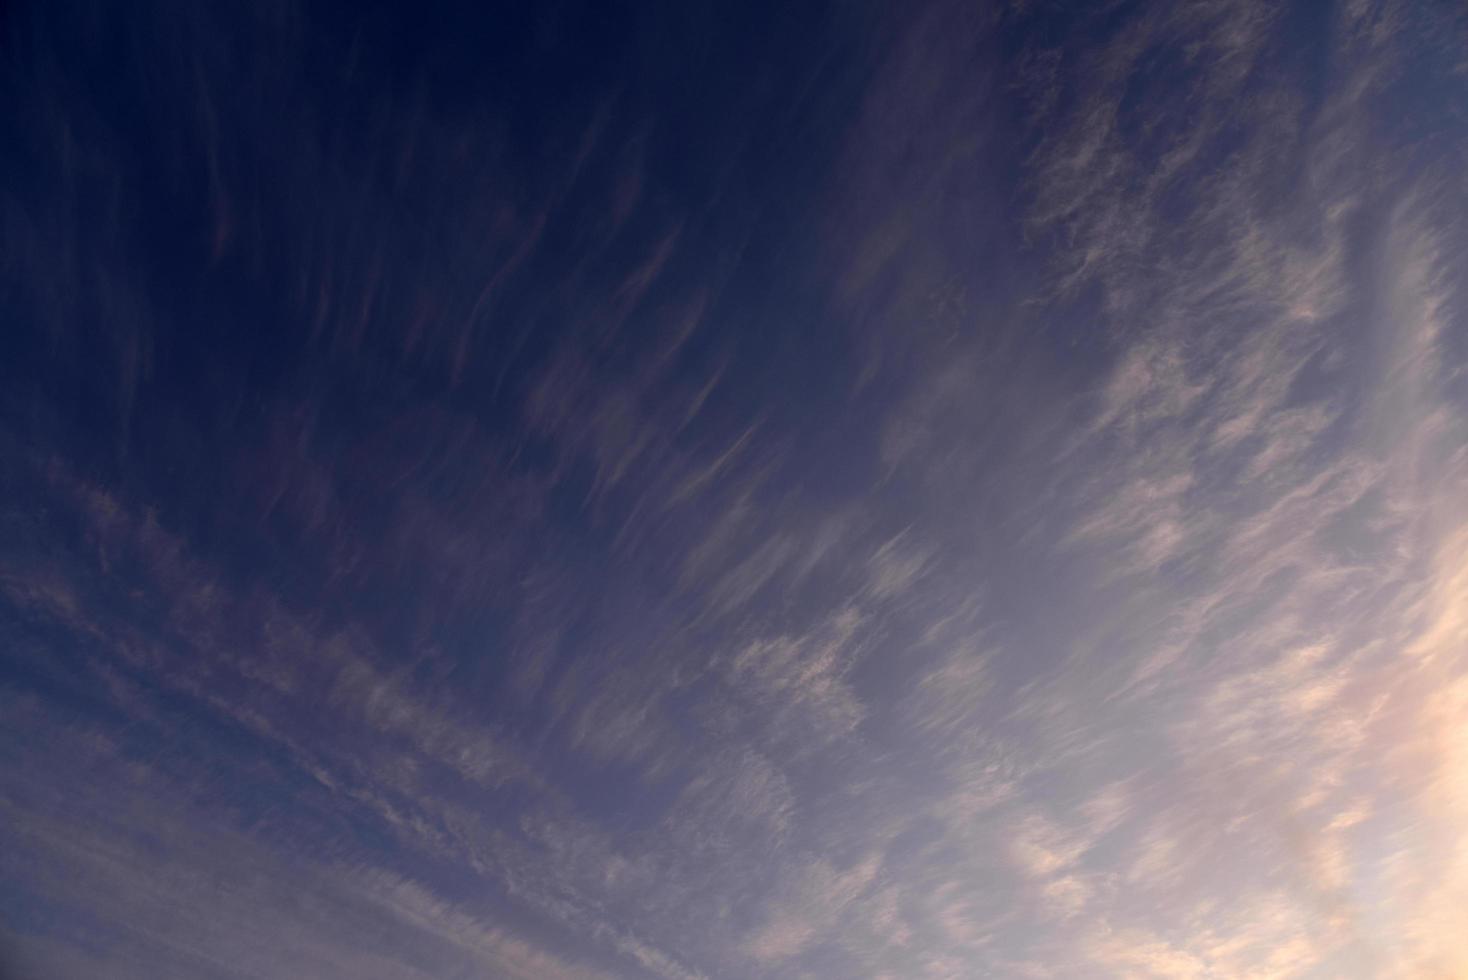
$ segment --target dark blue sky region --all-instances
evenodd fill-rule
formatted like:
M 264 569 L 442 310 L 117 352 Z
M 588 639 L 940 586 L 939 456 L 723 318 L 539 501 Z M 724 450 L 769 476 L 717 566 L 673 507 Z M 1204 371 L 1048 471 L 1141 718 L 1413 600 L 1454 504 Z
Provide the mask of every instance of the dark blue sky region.
M 903 4 L 60 3 L 0 5 L 0 975 L 30 978 L 701 978 L 1432 978 L 1468 972 L 1468 308 L 1468 14 L 1447 1 Z

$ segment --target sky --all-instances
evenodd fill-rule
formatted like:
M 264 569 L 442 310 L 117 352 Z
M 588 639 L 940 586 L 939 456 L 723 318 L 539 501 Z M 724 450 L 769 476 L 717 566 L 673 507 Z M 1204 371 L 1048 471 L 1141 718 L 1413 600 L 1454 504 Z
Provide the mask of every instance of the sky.
M 1449 0 L 805 3 L 104 3 L 16 1 L 0 6 L 0 975 L 8 977 L 617 980 L 1028 978 L 1448 978 L 1468 975 L 1468 10 Z

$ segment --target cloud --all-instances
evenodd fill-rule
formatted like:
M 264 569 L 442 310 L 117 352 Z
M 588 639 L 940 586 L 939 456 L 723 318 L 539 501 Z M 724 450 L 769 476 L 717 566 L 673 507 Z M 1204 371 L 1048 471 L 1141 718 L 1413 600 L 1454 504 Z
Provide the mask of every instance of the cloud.
M 786 838 L 797 815 L 795 794 L 786 775 L 765 756 L 753 749 L 727 751 L 704 761 L 701 772 L 686 784 L 669 816 L 674 832 L 687 840 L 692 847 L 725 850 L 738 847 L 741 851 L 773 850 Z
M 900 597 L 914 587 L 921 578 L 932 554 L 912 544 L 906 530 L 885 542 L 868 561 L 868 592 L 875 599 L 880 600 Z
M 836 923 L 847 908 L 869 889 L 881 870 L 882 862 L 879 855 L 869 855 L 845 870 L 839 870 L 823 860 L 818 859 L 804 864 L 787 877 L 784 887 L 786 897 L 775 904 L 767 922 L 748 937 L 744 944 L 744 951 L 757 961 L 782 961 L 797 955 Z
M 84 729 L 61 727 L 33 710 L 21 712 L 32 732 L 46 733 L 54 750 L 93 773 L 92 785 L 80 792 L 60 773 L 30 765 L 22 783 L 29 805 L 7 801 L 8 878 L 31 883 L 38 900 L 66 913 L 68 921 L 105 923 L 127 909 L 127 929 L 99 928 L 99 941 L 82 941 L 67 932 L 23 936 L 22 943 L 41 962 L 56 964 L 55 953 L 69 948 L 78 966 L 119 976 L 237 976 L 307 972 L 320 977 L 427 977 L 458 969 L 483 970 L 510 977 L 592 980 L 609 974 L 562 958 L 387 869 L 300 854 L 290 859 L 227 824 L 205 818 L 194 803 L 178 798 L 168 779 L 147 767 L 127 763 L 120 747 Z
M 42 966 L 91 974 L 515 977 L 1434 976 L 1468 970 L 1457 925 L 1467 898 L 1468 423 L 1464 422 L 1463 213 L 1456 134 L 1416 104 L 1446 87 L 1430 14 L 1401 3 L 1290 8 L 1233 0 L 1064 12 L 1032 3 L 980 12 L 956 4 L 833 14 L 792 80 L 762 56 L 702 151 L 672 167 L 638 88 L 546 126 L 551 173 L 513 157 L 496 127 L 470 135 L 427 96 L 384 101 L 381 140 L 404 159 L 367 164 L 309 139 L 278 176 L 291 193 L 327 188 L 306 225 L 282 225 L 249 180 L 209 190 L 211 275 L 290 297 L 245 319 L 307 324 L 307 335 L 183 334 L 134 266 L 172 268 L 172 254 L 127 256 L 118 227 L 71 231 L 0 198 L 17 294 L 56 304 L 21 356 L 0 437 L 5 758 L 0 863 L 37 912 L 7 916 L 6 940 Z M 97 118 L 45 102 L 33 155 L 111 200 L 59 147 L 89 146 L 98 173 L 137 170 Z M 84 351 L 107 359 L 98 401 L 144 421 L 99 449 L 74 437 L 79 412 L 20 376 L 33 367 L 60 391 L 93 391 Z M 250 235 L 290 241 L 287 276 L 242 271 Z M 704 155 L 720 157 L 718 187 L 683 193 L 678 184 Z M 92 304 L 116 336 L 69 328 Z M 279 389 L 244 381 L 281 357 Z M 236 90 L 210 73 L 205 102 Z M 791 192 L 764 199 L 788 162 Z M 296 133 L 317 108 L 286 106 Z M 276 174 L 247 152 L 234 169 Z
M 780 635 L 751 641 L 732 657 L 728 667 L 731 680 L 772 711 L 780 724 L 810 730 L 820 739 L 850 735 L 865 716 L 865 709 L 845 679 L 860 651 L 859 629 L 862 624 L 862 612 L 852 605 L 838 610 L 803 635 Z

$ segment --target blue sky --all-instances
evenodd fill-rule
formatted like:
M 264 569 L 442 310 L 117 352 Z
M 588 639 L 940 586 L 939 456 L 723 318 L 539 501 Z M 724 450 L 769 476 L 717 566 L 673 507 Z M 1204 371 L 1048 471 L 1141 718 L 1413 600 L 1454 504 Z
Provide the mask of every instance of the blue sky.
M 1451 3 L 767 4 L 342 5 L 280 1 L 257 5 L 7 4 L 0 27 L 0 968 L 28 978 L 216 978 L 1436 978 L 1468 973 L 1460 910 L 1468 906 L 1468 186 L 1468 18 Z

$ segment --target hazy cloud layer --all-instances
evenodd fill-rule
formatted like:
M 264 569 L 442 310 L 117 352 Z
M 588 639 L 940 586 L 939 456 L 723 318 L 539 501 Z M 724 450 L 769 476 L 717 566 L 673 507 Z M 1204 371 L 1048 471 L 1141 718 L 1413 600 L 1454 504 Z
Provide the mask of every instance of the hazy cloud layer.
M 1467 20 L 1448 3 L 1210 3 L 857 6 L 801 11 L 349 12 L 278 2 L 246 12 L 20 6 L 3 17 L 0 188 L 0 804 L 0 966 L 43 977 L 1404 977 L 1468 973 L 1468 369 Z

